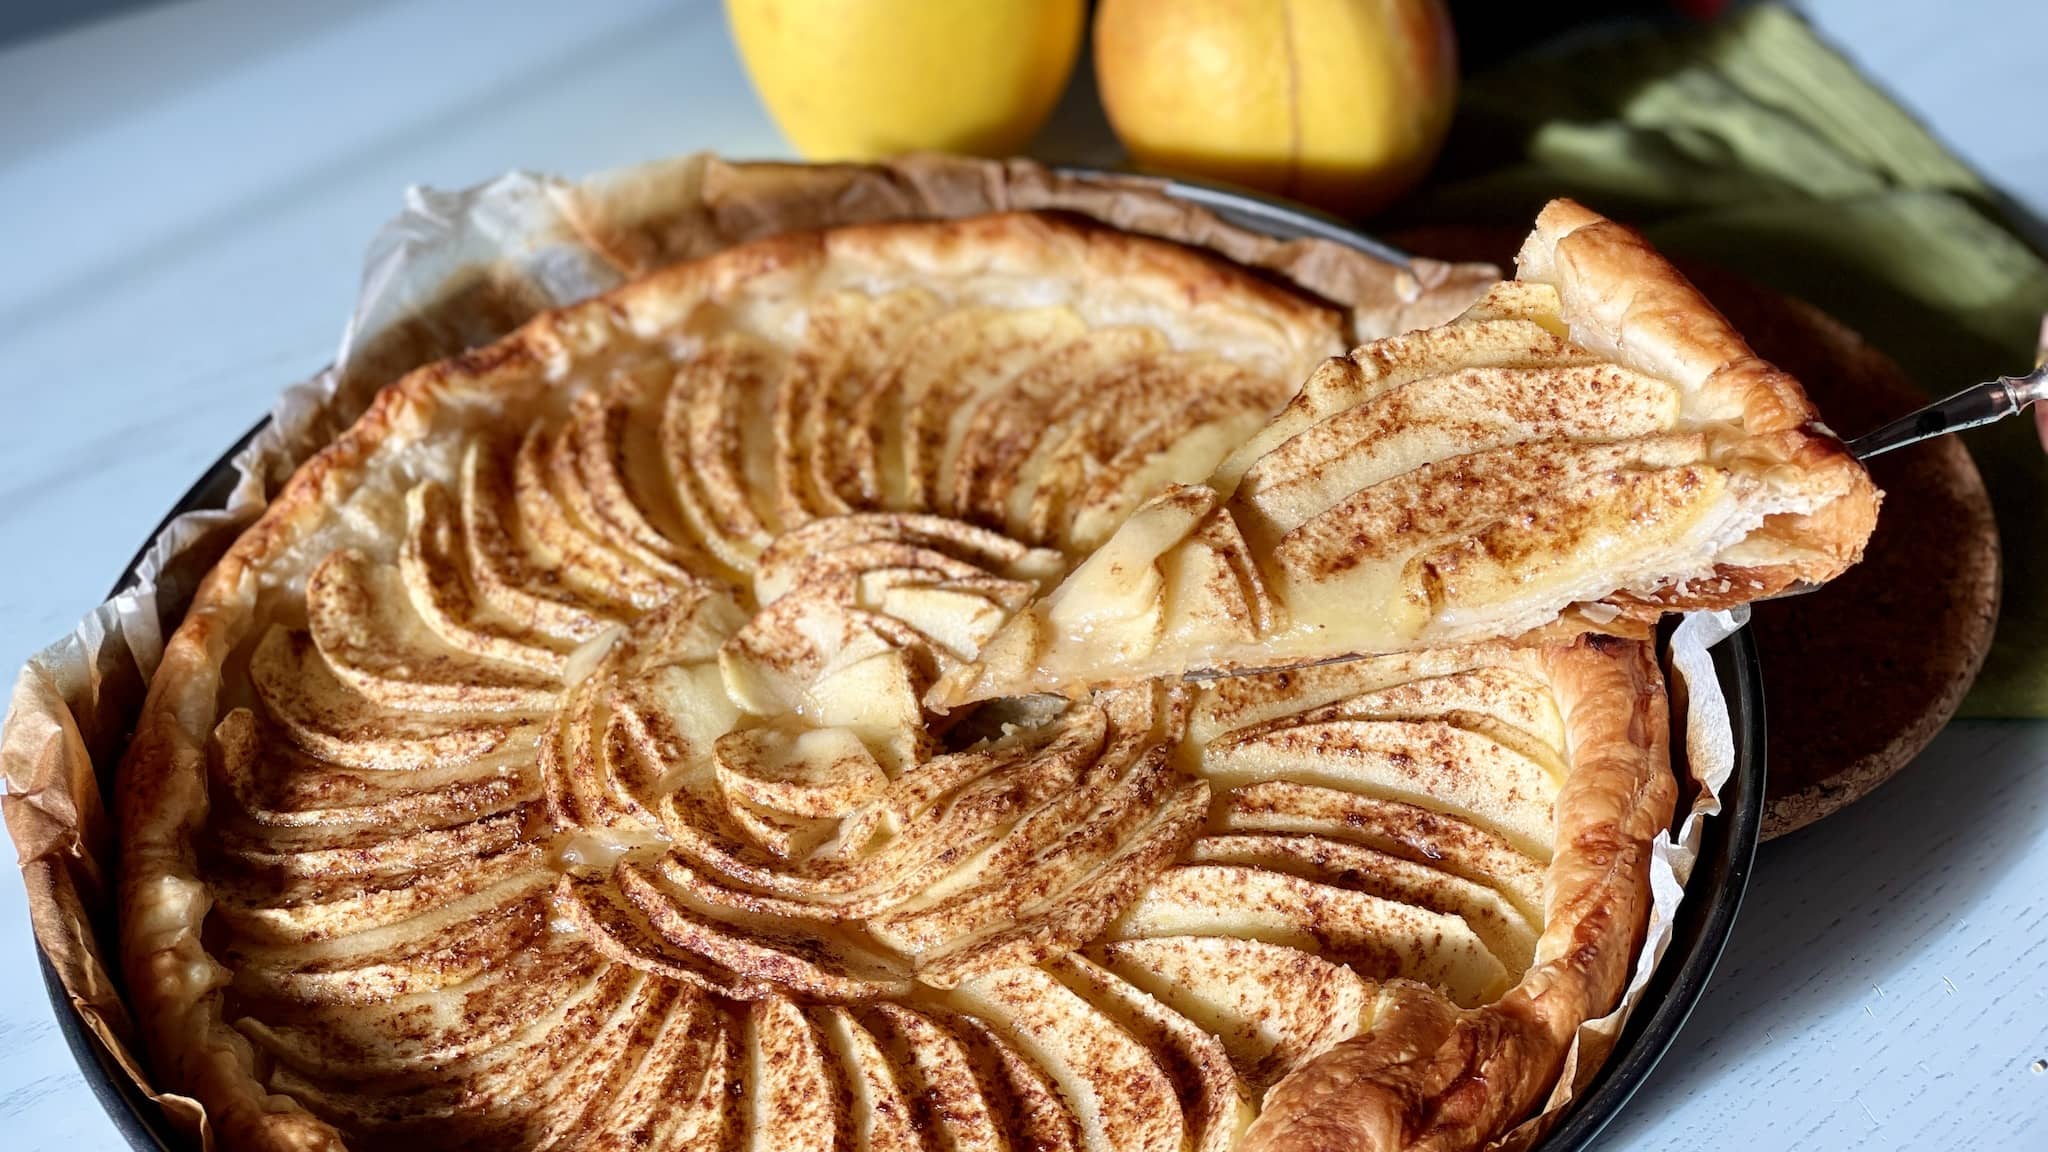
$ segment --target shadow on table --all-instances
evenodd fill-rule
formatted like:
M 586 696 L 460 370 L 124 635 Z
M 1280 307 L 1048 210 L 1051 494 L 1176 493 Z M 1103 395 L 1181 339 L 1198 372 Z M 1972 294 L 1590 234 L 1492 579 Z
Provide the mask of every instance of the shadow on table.
M 1958 921 L 1970 917 L 1982 893 L 2006 871 L 2009 859 L 2033 837 L 2048 778 L 2021 745 L 2036 746 L 2031 723 L 1983 721 L 1949 727 L 1912 765 L 1869 797 L 1785 839 L 1764 845 L 1730 943 L 1704 998 L 1666 1056 L 1600 1144 L 1611 1149 L 1631 1146 L 1683 1101 L 1702 1093 L 1742 1052 L 1776 1042 L 1870 994 Z
M 18 41 L 57 33 L 78 25 L 122 15 L 131 11 L 160 5 L 166 0 L 23 0 L 17 3 L 0 4 L 0 48 Z

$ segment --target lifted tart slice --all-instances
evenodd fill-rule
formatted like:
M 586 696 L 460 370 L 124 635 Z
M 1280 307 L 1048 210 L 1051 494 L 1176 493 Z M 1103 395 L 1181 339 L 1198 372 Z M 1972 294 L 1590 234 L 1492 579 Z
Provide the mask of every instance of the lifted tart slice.
M 1663 610 L 1728 607 L 1836 576 L 1861 557 L 1880 499 L 1866 472 L 1823 426 L 1795 380 L 1758 358 L 1704 298 L 1635 233 L 1566 200 L 1546 208 L 1519 255 L 1519 272 L 1447 325 L 1377 340 L 1320 366 L 1291 401 L 1201 484 L 1174 486 L 1144 504 L 1052 592 L 1007 624 L 980 657 L 940 686 L 940 705 L 1121 677 L 1279 666 L 1556 630 L 1641 632 Z

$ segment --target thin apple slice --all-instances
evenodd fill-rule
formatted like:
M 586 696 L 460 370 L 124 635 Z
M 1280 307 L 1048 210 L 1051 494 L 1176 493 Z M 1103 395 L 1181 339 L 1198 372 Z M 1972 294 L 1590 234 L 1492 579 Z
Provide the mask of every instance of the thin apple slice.
M 1146 1047 L 1079 995 L 1042 970 L 1030 967 L 1005 969 L 967 982 L 954 990 L 955 1003 L 992 1024 L 1007 1041 L 1054 1079 L 1075 1120 L 1084 1146 L 1092 1152 L 1179 1152 L 1185 1144 L 1186 1125 L 1173 1083 Z
M 813 1018 L 791 1000 L 778 995 L 756 1001 L 749 1012 L 747 1073 L 743 1085 L 748 1115 L 746 1148 L 751 1152 L 786 1152 L 791 1149 L 815 1149 L 824 1152 L 852 1152 L 856 1146 L 852 1109 L 836 1061 Z
M 1374 987 L 1351 969 L 1300 949 L 1263 941 L 1200 936 L 1165 936 L 1112 941 L 1099 945 L 1101 961 L 1126 980 L 1154 996 L 1220 1040 L 1243 1077 L 1261 1094 L 1294 1068 L 1361 1030 L 1371 1007 Z
M 1318 952 L 1377 978 L 1402 976 L 1438 987 L 1463 1007 L 1490 1003 L 1514 983 L 1507 969 L 1461 918 L 1266 869 L 1192 863 L 1162 873 L 1110 930 L 1113 941 L 1163 936 L 1206 935 L 1258 940 Z
M 1297 723 L 1288 718 L 1222 737 L 1203 752 L 1203 774 L 1225 788 L 1276 780 L 1334 788 L 1453 814 L 1506 838 L 1518 851 L 1548 860 L 1553 827 L 1552 810 L 1559 784 L 1546 767 L 1477 732 L 1438 720 L 1329 720 Z
M 1059 980 L 1112 1018 L 1127 1033 L 1149 1047 L 1176 1086 L 1188 1131 L 1188 1146 L 1191 1152 L 1229 1152 L 1252 1122 L 1256 1111 L 1250 1090 L 1239 1077 L 1221 1041 L 1167 1005 L 1078 954 L 1068 954 L 1048 965 Z

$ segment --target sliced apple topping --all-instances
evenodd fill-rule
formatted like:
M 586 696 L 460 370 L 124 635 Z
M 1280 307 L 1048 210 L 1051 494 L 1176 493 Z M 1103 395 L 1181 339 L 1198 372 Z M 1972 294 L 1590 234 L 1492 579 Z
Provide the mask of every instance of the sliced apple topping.
M 854 732 L 845 728 L 780 728 L 771 726 L 733 732 L 720 739 L 716 756 L 718 779 L 727 793 L 742 802 L 803 817 L 836 817 L 882 795 L 890 778 Z
M 447 828 L 510 810 L 540 797 L 541 782 L 522 757 L 499 753 L 477 761 L 399 772 L 340 768 L 305 756 L 289 748 L 266 753 L 258 720 L 249 709 L 231 711 L 214 730 L 209 766 L 211 778 L 242 821 L 277 828 L 377 828 L 399 823 L 422 828 Z
M 1270 423 L 1234 450 L 1215 476 L 1223 487 L 1233 490 L 1256 463 L 1291 440 L 1348 411 L 1388 395 L 1405 386 L 1460 369 L 1563 369 L 1595 364 L 1598 358 L 1567 343 L 1558 311 L 1560 300 L 1551 287 L 1512 281 L 1497 284 L 1456 322 L 1367 343 L 1347 356 L 1324 361 Z
M 338 678 L 307 635 L 272 627 L 258 643 L 250 661 L 250 677 L 265 714 L 293 744 L 329 765 L 388 772 L 463 765 L 500 750 L 517 759 L 522 751 L 529 757 L 541 717 L 531 714 L 477 713 L 453 724 L 447 714 L 419 716 L 404 708 L 380 705 L 359 694 Z
M 1670 385 L 1608 363 L 1565 367 L 1459 368 L 1391 390 L 1376 401 L 1345 410 L 1274 448 L 1247 471 L 1235 489 L 1235 504 L 1256 511 L 1256 521 L 1269 533 L 1281 535 L 1331 509 L 1335 499 L 1448 458 L 1539 441 L 1629 439 L 1662 433 L 1678 424 L 1679 395 Z
M 507 963 L 489 968 L 451 989 L 415 992 L 363 1005 L 310 1004 L 293 1017 L 270 1022 L 247 1019 L 237 1025 L 281 1065 L 310 1077 L 326 1072 L 362 1085 L 401 1075 L 419 1064 L 477 1067 L 495 1065 L 522 1034 L 547 1033 L 562 1026 L 581 1006 L 613 998 L 634 981 L 636 970 L 608 962 L 568 939 L 550 939 Z
M 843 1066 L 850 1091 L 858 1147 L 879 1152 L 921 1152 L 925 1146 L 906 1086 L 899 1079 L 895 1067 L 874 1035 L 844 1009 L 826 1009 L 820 1012 L 824 1033 Z
M 1123 373 L 1101 380 L 1100 387 L 1078 394 L 1068 410 L 1052 412 L 1034 448 L 1016 469 L 1017 482 L 1006 493 L 1004 522 L 1010 534 L 1082 551 L 1100 541 L 1144 496 L 1175 483 L 1196 482 L 1207 476 L 1231 445 L 1258 425 L 1284 399 L 1285 391 L 1270 387 L 1252 370 L 1194 355 L 1167 353 L 1134 361 Z
M 371 703 L 410 710 L 445 712 L 545 712 L 554 702 L 553 682 L 547 675 L 522 669 L 481 666 L 467 653 L 449 646 L 429 629 L 412 607 L 398 574 L 356 551 L 336 551 L 320 564 L 306 584 L 308 627 L 321 656 L 338 679 Z
M 550 887 L 545 874 L 527 873 L 482 892 L 426 910 L 405 921 L 343 937 L 276 948 L 249 942 L 228 951 L 239 987 L 251 996 L 339 1003 L 363 1003 L 460 984 L 492 964 L 495 957 L 523 950 L 545 932 Z
M 556 961 L 560 951 L 544 949 L 506 979 L 489 972 L 464 986 L 469 994 L 405 995 L 385 1004 L 357 1006 L 345 1011 L 316 1010 L 309 1020 L 272 1028 L 255 1019 L 238 1020 L 237 1028 L 276 1061 L 268 1076 L 273 1090 L 288 1091 L 308 1107 L 352 1125 L 428 1142 L 445 1142 L 464 1134 L 511 1140 L 519 1127 L 538 1119 L 540 1109 L 506 1108 L 502 1100 L 546 1096 L 556 1086 L 540 1063 L 520 1054 L 552 1044 L 592 1054 L 589 1044 L 633 1012 L 636 996 L 646 988 L 647 978 L 633 969 L 601 963 L 565 967 Z M 432 1057 L 413 1052 L 409 1039 L 423 1028 L 440 1032 L 439 1010 L 466 1002 L 486 1002 L 491 1013 L 471 1035 L 493 1042 L 438 1050 Z M 523 1000 L 524 1013 L 512 1018 L 497 1009 L 512 1005 L 505 986 L 538 978 L 554 995 Z M 359 1038 L 360 1050 L 335 1052 L 334 1035 L 343 1031 Z M 356 1026 L 365 1019 L 402 1038 L 377 1045 L 375 1031 Z M 577 1067 L 591 1068 L 587 1054 Z
M 820 301 L 809 312 L 803 340 L 776 395 L 773 417 L 778 513 L 785 527 L 795 527 L 816 518 L 846 514 L 857 506 L 847 498 L 860 499 L 858 467 L 839 450 L 864 385 L 885 368 L 899 340 L 937 308 L 936 300 L 922 292 L 901 292 L 877 296 L 839 292 Z
M 1504 839 L 1455 816 L 1420 805 L 1391 801 L 1339 789 L 1272 780 L 1231 789 L 1220 821 L 1225 828 L 1244 831 L 1315 834 L 1354 843 L 1497 889 L 1531 923 L 1544 920 L 1544 860 L 1515 849 Z
M 776 394 L 777 356 L 770 346 L 728 334 L 681 364 L 665 403 L 660 434 L 662 454 L 670 461 L 678 506 L 693 531 L 726 566 L 743 572 L 773 540 L 771 408 Z
M 876 487 L 885 503 L 951 514 L 957 510 L 951 502 L 958 460 L 984 398 L 996 395 L 1040 356 L 1069 343 L 1087 329 L 1084 320 L 1065 308 L 1024 309 L 964 308 L 948 312 L 910 335 L 892 371 L 881 378 L 862 401 L 853 436 L 886 461 L 891 444 L 901 446 L 902 504 L 895 504 L 889 468 L 878 469 Z
M 1017 1128 L 1005 1123 L 1005 1104 L 990 1076 L 977 1066 L 972 1049 L 943 1022 L 925 1013 L 885 1002 L 868 1009 L 865 1017 L 879 1026 L 890 1045 L 889 1057 L 912 1109 L 911 1119 L 951 1152 L 1006 1152 Z
M 854 1129 L 846 1088 L 816 1021 L 798 1005 L 778 995 L 754 1002 L 749 1012 L 748 1061 L 742 1096 L 749 1109 L 746 1147 L 752 1152 L 780 1152 L 785 1149 L 853 1149 Z
M 714 277 L 676 269 L 673 290 L 549 317 L 517 390 L 383 413 L 434 451 L 343 466 L 331 483 L 363 491 L 252 585 L 259 609 L 226 648 L 204 748 L 204 833 L 188 840 L 210 902 L 203 935 L 249 1075 L 352 1144 L 425 1147 L 1220 1152 L 1243 1145 L 1270 1093 L 1303 1069 L 1368 1037 L 1391 988 L 1483 1006 L 1570 945 L 1574 911 L 1545 887 L 1589 739 L 1547 657 L 1491 646 L 1385 656 L 1198 687 L 1155 673 L 1189 652 L 1227 663 L 1445 638 L 1508 598 L 1582 592 L 1588 565 L 1650 564 L 1744 493 L 1716 456 L 1731 419 L 1668 377 L 1570 342 L 1554 289 L 1505 285 L 1454 326 L 1371 343 L 1295 385 L 1338 339 L 1334 316 L 1223 271 L 1161 279 L 1187 253 L 1036 222 L 1070 257 L 1108 264 L 1073 285 L 1018 274 L 1015 251 L 927 244 L 884 271 L 838 234 L 789 238 Z M 488 349 L 420 377 L 422 397 L 496 361 Z M 828 274 L 806 262 L 844 242 L 854 254 Z
M 1094 1152 L 1175 1152 L 1184 1147 L 1187 1129 L 1174 1085 L 1153 1052 L 1088 1001 L 1039 968 L 1007 968 L 963 984 L 953 993 L 956 1003 L 990 1023 L 1003 1039 L 1051 1076 L 1074 1119 L 1084 1147 Z
M 1162 936 L 1205 935 L 1258 940 L 1323 954 L 1377 979 L 1402 976 L 1444 989 L 1457 1003 L 1469 1006 L 1490 1002 L 1513 984 L 1507 969 L 1462 918 L 1261 867 L 1189 864 L 1163 872 L 1110 930 L 1111 939 L 1140 939 Z
M 235 931 L 261 943 L 284 943 L 331 938 L 407 919 L 423 911 L 476 893 L 516 876 L 541 871 L 545 857 L 539 845 L 516 844 L 510 848 L 453 863 L 424 866 L 402 875 L 361 877 L 282 895 L 271 885 L 232 878 L 219 885 L 212 912 Z
M 1260 1094 L 1290 1071 L 1356 1033 L 1368 1019 L 1374 987 L 1350 967 L 1321 958 L 1316 952 L 1264 941 L 1207 936 L 1160 936 L 1099 944 L 1102 961 L 1130 984 L 1148 993 L 1220 1041 L 1241 1076 Z
M 951 485 L 937 505 L 944 512 L 999 530 L 1009 522 L 1011 494 L 1034 479 L 1025 467 L 1039 449 L 1045 432 L 1087 402 L 1090 397 L 1146 369 L 1146 358 L 1166 350 L 1166 337 L 1151 328 L 1124 326 L 1092 330 L 1045 354 L 1001 387 L 982 397 L 964 423 L 950 461 Z
M 549 559 L 531 549 L 514 508 L 512 490 L 506 479 L 508 467 L 498 449 L 480 437 L 466 445 L 461 466 L 460 504 L 465 555 L 478 600 L 515 625 L 575 643 L 591 639 L 629 614 L 620 606 L 583 597 L 551 574 Z
M 1495 891 L 1485 885 L 1341 840 L 1310 836 L 1222 835 L 1200 838 L 1187 855 L 1192 862 L 1223 864 L 1288 873 L 1461 919 L 1497 959 L 1512 972 L 1524 971 L 1531 964 L 1542 924 L 1532 922 Z
M 732 1146 L 740 1130 L 741 1117 L 738 1024 L 730 1010 L 705 996 L 684 996 L 679 1005 L 660 1016 L 654 1031 L 620 1056 L 630 1070 L 630 1078 L 588 1111 L 584 1131 L 563 1136 L 562 1146 L 625 1147 L 723 1148 Z
M 1505 837 L 1520 850 L 1547 859 L 1557 782 L 1544 767 L 1480 733 L 1440 720 L 1287 719 L 1225 736 L 1203 752 L 1205 776 L 1229 786 L 1275 780 L 1328 787 L 1445 810 Z
M 399 571 L 404 588 L 427 628 L 450 647 L 482 659 L 515 665 L 550 676 L 560 676 L 566 669 L 571 642 L 544 634 L 522 634 L 518 629 L 498 624 L 470 593 L 464 568 L 457 514 L 444 490 L 428 482 L 407 493 L 408 534 L 399 554 Z
M 549 437 L 537 428 L 529 432 L 513 458 L 513 498 L 524 540 L 540 570 L 553 576 L 582 599 L 612 607 L 615 612 L 635 613 L 651 609 L 685 587 L 631 553 L 619 550 L 604 538 L 601 527 L 591 524 L 577 513 L 573 455 L 562 447 L 568 439 Z
M 639 374 L 628 376 L 627 387 L 615 387 L 610 394 L 589 393 L 577 400 L 569 426 L 558 440 L 554 467 L 566 504 L 616 548 L 676 586 L 691 587 L 707 583 L 696 574 L 715 572 L 714 558 L 687 533 L 671 487 L 643 474 L 654 469 L 635 466 L 659 452 L 647 395 L 660 386 L 638 376 L 669 371 L 666 360 L 648 360 Z
M 1109 1016 L 1128 1034 L 1151 1050 L 1175 1086 L 1188 1132 L 1188 1146 L 1198 1152 L 1229 1152 L 1256 1115 L 1249 1089 L 1236 1072 L 1219 1038 L 1152 996 L 1079 955 L 1069 953 L 1048 965 L 1054 977 Z

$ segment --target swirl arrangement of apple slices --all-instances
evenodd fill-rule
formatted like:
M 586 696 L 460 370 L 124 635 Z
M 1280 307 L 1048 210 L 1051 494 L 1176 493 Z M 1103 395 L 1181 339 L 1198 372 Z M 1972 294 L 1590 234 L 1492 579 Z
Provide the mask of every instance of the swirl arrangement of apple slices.
M 1196 687 L 1151 678 L 938 713 L 930 695 L 1153 493 L 1206 476 L 1274 411 L 1338 336 L 1329 312 L 1171 246 L 1054 219 L 1015 216 L 842 230 L 739 248 L 534 322 L 497 346 L 411 374 L 299 476 L 213 573 L 167 652 L 122 778 L 125 961 L 159 1085 L 198 1098 L 225 1147 L 771 1148 L 1228 1150 L 1276 1125 L 1270 1103 L 1333 1066 L 1420 1044 L 1489 1056 L 1459 1030 L 1518 1036 L 1523 1081 L 1464 1134 L 1482 1140 L 1530 1108 L 1579 1022 L 1612 1002 L 1642 922 L 1647 841 L 1670 811 L 1661 686 L 1641 645 L 1478 646 Z

